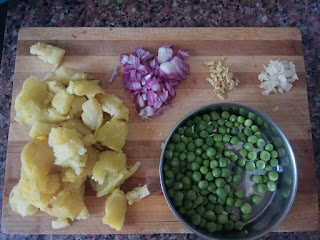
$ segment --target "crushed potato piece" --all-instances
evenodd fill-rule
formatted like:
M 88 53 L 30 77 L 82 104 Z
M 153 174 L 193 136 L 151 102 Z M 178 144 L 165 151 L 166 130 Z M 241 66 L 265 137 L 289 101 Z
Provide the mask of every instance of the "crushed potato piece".
M 69 222 L 67 218 L 57 218 L 57 220 L 53 220 L 52 223 L 52 228 L 55 229 L 59 229 L 64 228 L 70 226 Z
M 96 163 L 93 169 L 92 175 L 92 179 L 97 182 L 101 185 L 104 181 L 107 174 L 111 172 L 116 173 L 117 173 L 126 168 L 126 161 L 127 159 L 125 154 L 121 152 L 109 151 L 104 151 L 99 154 L 99 159 Z
M 59 126 L 55 124 L 44 123 L 42 122 L 34 122 L 31 129 L 29 133 L 29 136 L 33 138 L 37 138 L 42 139 L 47 138 L 52 128 L 55 128 Z
M 69 81 L 90 80 L 94 79 L 95 78 L 91 75 L 83 72 L 81 72 L 75 69 L 63 66 L 62 66 L 55 71 L 55 79 L 65 85 L 69 85 Z
M 97 94 L 101 93 L 105 93 L 103 89 L 97 84 L 99 83 L 92 80 L 93 81 L 78 80 L 80 81 L 70 81 L 69 85 L 67 88 L 67 92 L 71 94 L 74 94 L 78 96 L 82 96 L 93 97 Z
M 225 96 L 226 91 L 229 91 L 233 89 L 239 84 L 239 80 L 238 79 L 234 77 L 232 72 L 230 72 L 228 68 L 223 66 L 221 60 L 216 63 L 213 61 L 209 61 L 211 62 L 206 62 L 205 65 L 209 66 L 210 76 L 206 79 L 214 88 L 214 90 L 217 95 L 220 99 L 224 99 L 224 94 Z
M 124 169 L 118 173 L 108 173 L 102 185 L 96 184 L 95 182 L 91 181 L 91 183 L 93 187 L 97 192 L 97 197 L 101 197 L 106 195 L 113 191 L 113 190 L 121 185 L 127 179 L 133 175 L 138 169 L 140 165 L 140 162 L 136 162 L 133 166 L 128 169 Z
M 128 131 L 128 125 L 127 123 L 115 118 L 112 118 L 112 119 L 96 130 L 94 134 L 97 141 L 101 142 L 103 145 L 108 147 L 116 151 L 121 151 L 121 150 L 125 143 L 127 137 Z
M 50 64 L 55 65 L 55 67 L 57 67 L 63 58 L 65 53 L 65 50 L 48 44 L 38 42 L 38 43 L 30 47 L 30 53 L 34 55 L 38 55 L 39 58 L 45 62 L 49 63 Z
M 52 100 L 52 105 L 59 113 L 64 115 L 68 113 L 71 107 L 71 104 L 73 100 L 73 95 L 72 95 L 68 93 L 64 90 L 59 90 L 55 95 Z
M 101 105 L 102 110 L 107 113 L 116 118 L 121 119 L 128 121 L 129 119 L 129 111 L 128 109 L 119 98 L 112 94 L 98 94 L 97 97 L 98 100 Z
M 82 141 L 81 136 L 76 130 L 72 129 L 64 128 L 61 127 L 57 128 L 53 128 L 50 133 L 48 143 L 53 149 L 55 157 L 55 164 L 60 166 L 69 167 L 73 168 L 77 175 L 81 173 L 86 164 L 87 160 L 87 151 Z
M 24 217 L 25 216 L 27 216 L 35 214 L 38 210 L 38 208 L 31 204 L 27 198 L 26 197 L 19 183 L 11 190 L 9 197 L 9 204 L 10 204 L 13 211 L 19 214 Z
M 142 186 L 144 187 L 136 187 L 132 190 L 128 192 L 127 191 L 126 197 L 128 201 L 128 204 L 131 205 L 135 202 L 139 201 L 143 198 L 144 198 L 149 195 L 150 195 L 150 193 L 148 189 L 147 185 Z
M 105 213 L 106 213 L 103 219 L 103 223 L 108 225 L 118 231 L 122 229 L 124 221 L 127 208 L 127 202 L 125 193 L 119 189 L 115 189 L 107 199 L 105 203 Z
M 82 106 L 83 114 L 82 112 L 81 117 L 83 122 L 89 129 L 94 130 L 98 129 L 101 125 L 103 120 L 103 116 L 100 104 L 98 102 L 95 98 L 91 98 L 85 102 Z
M 92 134 L 92 131 L 84 125 L 84 123 L 79 119 L 70 119 L 61 123 L 61 126 L 65 128 L 74 129 L 78 132 L 83 136 L 84 136 Z

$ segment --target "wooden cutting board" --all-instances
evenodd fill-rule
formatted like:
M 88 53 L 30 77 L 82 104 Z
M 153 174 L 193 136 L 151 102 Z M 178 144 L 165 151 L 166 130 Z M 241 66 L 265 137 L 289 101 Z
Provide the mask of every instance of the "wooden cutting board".
M 87 221 L 74 221 L 69 228 L 54 231 L 51 227 L 51 222 L 54 218 L 44 213 L 38 213 L 34 216 L 22 218 L 11 210 L 8 201 L 9 193 L 20 177 L 20 152 L 29 139 L 28 135 L 29 127 L 14 121 L 15 111 L 12 106 L 10 123 L 2 216 L 2 232 L 7 233 L 33 234 L 58 233 L 76 234 L 141 233 L 181 233 L 190 232 L 177 219 L 170 210 L 161 191 L 158 170 L 161 146 L 177 121 L 192 110 L 207 104 L 221 102 L 215 95 L 211 86 L 205 79 L 209 72 L 204 61 L 224 59 L 224 63 L 240 79 L 240 85 L 227 95 L 225 102 L 236 102 L 256 108 L 265 113 L 278 123 L 288 137 L 292 145 L 297 159 L 299 178 L 299 185 L 295 201 L 289 214 L 274 231 L 308 231 L 318 229 L 318 207 L 308 105 L 302 44 L 299 30 L 294 28 L 23 28 L 19 34 L 13 88 L 13 104 L 25 79 L 31 75 L 42 78 L 53 68 L 28 52 L 30 46 L 40 41 L 52 44 L 65 49 L 66 55 L 62 64 L 83 71 L 91 73 L 98 79 L 102 80 L 102 86 L 107 92 L 114 93 L 123 100 L 130 110 L 130 128 L 127 142 L 124 149 L 129 162 L 142 161 L 139 171 L 126 183 L 125 189 L 130 189 L 139 184 L 148 184 L 152 195 L 128 208 L 125 223 L 122 231 L 118 232 L 102 224 L 105 198 L 96 198 L 93 191 L 88 188 L 85 200 L 91 215 Z M 190 64 L 191 74 L 177 88 L 177 94 L 170 108 L 161 116 L 149 121 L 142 120 L 136 113 L 133 102 L 124 88 L 122 81 L 122 68 L 112 84 L 107 82 L 113 68 L 117 65 L 120 53 L 132 53 L 139 46 L 156 54 L 158 47 L 168 44 L 175 44 L 174 50 L 183 49 L 188 50 L 192 56 L 186 61 Z M 263 69 L 263 64 L 268 64 L 270 59 L 287 59 L 295 63 L 299 78 L 290 92 L 283 94 L 263 96 L 259 87 L 258 75 Z

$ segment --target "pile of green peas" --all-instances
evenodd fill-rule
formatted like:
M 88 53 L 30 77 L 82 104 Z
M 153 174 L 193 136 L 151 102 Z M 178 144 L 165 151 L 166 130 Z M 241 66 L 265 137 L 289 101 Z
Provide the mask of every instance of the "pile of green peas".
M 274 170 L 279 163 L 277 159 L 278 153 L 272 144 L 262 140 L 258 125 L 254 125 L 255 115 L 249 112 L 247 120 L 241 115 L 232 114 L 228 111 L 222 110 L 195 116 L 187 121 L 175 131 L 165 149 L 163 171 L 165 185 L 169 197 L 176 209 L 189 223 L 210 233 L 222 231 L 242 230 L 245 223 L 249 221 L 253 205 L 262 203 L 263 195 L 268 191 L 274 192 L 277 187 L 278 172 Z M 251 179 L 254 184 L 255 194 L 249 197 L 245 197 L 245 189 L 237 189 L 237 185 L 241 180 L 243 171 L 253 172 L 255 169 L 264 170 L 264 175 L 252 174 Z M 228 149 L 227 145 L 232 146 L 241 146 L 236 154 Z

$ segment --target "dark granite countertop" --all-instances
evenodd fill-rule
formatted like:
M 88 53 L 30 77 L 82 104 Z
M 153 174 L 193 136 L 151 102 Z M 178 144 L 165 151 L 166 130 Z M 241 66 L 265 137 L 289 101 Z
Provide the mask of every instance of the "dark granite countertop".
M 52 1 L 48 0 L 38 1 L 29 0 L 19 1 L 11 0 L 8 5 L 5 34 L 0 74 L 0 197 L 2 202 L 5 163 L 11 100 L 11 92 L 18 31 L 22 27 L 70 27 L 74 26 L 93 27 L 241 27 L 298 27 L 301 31 L 303 39 L 305 64 L 306 68 L 310 115 L 312 119 L 313 131 L 320 135 L 320 117 L 314 115 L 320 112 L 320 37 L 319 33 L 320 27 L 320 3 L 316 0 L 293 0 L 279 1 L 271 0 L 239 1 L 225 0 L 221 1 L 197 0 L 172 1 L 152 0 L 147 1 L 125 0 L 112 1 L 108 0 L 63 0 Z M 18 236 L 14 235 L 7 235 L 0 233 L 0 239 L 197 239 L 197 235 L 191 234 L 126 235 L 89 235 L 75 236 L 43 235 L 39 236 L 33 235 Z M 262 239 L 320 239 L 320 231 L 316 232 L 296 233 L 269 233 Z M 313 144 L 319 196 L 320 166 L 320 139 L 313 136 Z

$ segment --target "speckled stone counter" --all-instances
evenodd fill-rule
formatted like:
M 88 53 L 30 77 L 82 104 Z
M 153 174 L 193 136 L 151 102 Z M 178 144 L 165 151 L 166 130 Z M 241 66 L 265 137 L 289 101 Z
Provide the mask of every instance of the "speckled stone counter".
M 228 0 L 220 1 L 199 0 L 183 1 L 160 1 L 155 0 L 143 1 L 124 1 L 94 0 L 80 1 L 76 0 L 54 1 L 45 0 L 41 1 L 24 0 L 26 1 L 9 1 L 3 52 L 0 73 L 0 192 L 2 200 L 5 163 L 11 100 L 11 91 L 13 76 L 16 47 L 18 32 L 21 27 L 70 27 L 74 26 L 97 27 L 235 27 L 298 27 L 301 31 L 303 37 L 305 64 L 306 68 L 310 115 L 312 119 L 312 127 L 314 132 L 320 136 L 320 117 L 316 115 L 320 110 L 320 37 L 319 33 L 320 27 L 320 1 L 312 0 L 262 1 L 258 0 L 254 1 L 232 1 Z M 75 236 L 53 235 L 29 235 L 21 236 L 0 234 L 0 239 L 131 239 L 197 239 L 197 235 L 191 234 L 126 235 L 87 235 Z M 320 239 L 320 231 L 316 232 L 298 233 L 269 233 L 262 239 Z M 313 136 L 313 143 L 317 181 L 319 187 L 320 175 L 320 139 Z

